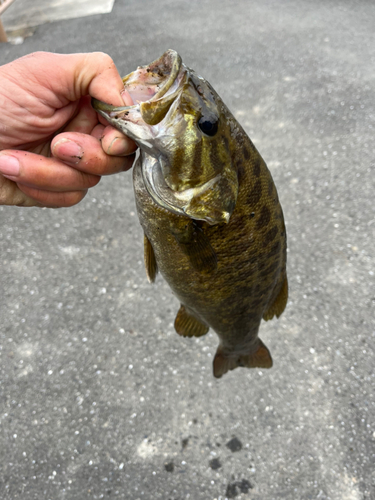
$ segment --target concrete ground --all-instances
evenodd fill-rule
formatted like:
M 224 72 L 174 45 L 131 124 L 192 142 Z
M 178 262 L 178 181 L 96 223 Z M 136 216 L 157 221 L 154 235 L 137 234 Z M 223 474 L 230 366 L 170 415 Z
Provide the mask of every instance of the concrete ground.
M 270 371 L 238 369 L 218 380 L 212 377 L 211 362 L 218 342 L 214 332 L 200 339 L 182 339 L 173 331 L 173 320 L 179 305 L 161 277 L 153 287 L 147 283 L 143 266 L 142 234 L 135 212 L 130 172 L 102 180 L 76 208 L 55 210 L 0 208 L 1 295 L 0 308 L 0 499 L 65 500 L 112 498 L 139 500 L 280 500 L 352 500 L 375 499 L 375 324 L 374 320 L 375 226 L 374 204 L 375 120 L 374 87 L 375 75 L 374 2 L 286 0 L 223 1 L 219 0 L 116 0 L 112 13 L 44 25 L 21 45 L 0 47 L 0 64 L 35 50 L 70 52 L 98 50 L 109 52 L 123 74 L 153 60 L 168 48 L 178 49 L 185 62 L 209 80 L 249 133 L 273 173 L 288 224 L 290 301 L 281 319 L 261 325 L 261 336 L 273 354 L 274 366 Z

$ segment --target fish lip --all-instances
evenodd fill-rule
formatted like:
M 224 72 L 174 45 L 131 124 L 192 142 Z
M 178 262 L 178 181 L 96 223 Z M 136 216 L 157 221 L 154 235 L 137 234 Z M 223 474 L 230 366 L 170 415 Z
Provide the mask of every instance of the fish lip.
M 167 75 L 169 70 L 169 76 L 163 83 L 160 88 L 151 98 L 129 106 L 114 106 L 106 103 L 95 98 L 91 100 L 92 107 L 106 118 L 111 118 L 113 119 L 130 112 L 133 110 L 138 110 L 142 113 L 142 105 L 154 103 L 162 99 L 168 92 L 176 81 L 183 67 L 185 73 L 187 69 L 183 63 L 180 55 L 172 49 L 168 49 L 163 55 L 148 65 L 138 67 L 136 71 L 132 72 L 127 75 L 123 78 L 124 88 L 126 88 L 126 83 L 133 74 L 137 71 L 144 70 L 148 72 L 158 68 L 161 64 L 166 71 Z
M 170 74 L 167 80 L 163 84 L 160 89 L 149 101 L 151 102 L 159 99 L 164 96 L 173 84 L 177 78 L 181 68 L 182 64 L 182 60 L 180 56 L 177 52 L 172 49 L 168 49 L 163 55 L 148 65 L 140 68 L 152 71 L 154 67 L 156 68 L 165 61 L 167 60 L 168 64 L 167 68 L 170 69 Z M 124 84 L 127 78 L 128 77 L 123 77 Z

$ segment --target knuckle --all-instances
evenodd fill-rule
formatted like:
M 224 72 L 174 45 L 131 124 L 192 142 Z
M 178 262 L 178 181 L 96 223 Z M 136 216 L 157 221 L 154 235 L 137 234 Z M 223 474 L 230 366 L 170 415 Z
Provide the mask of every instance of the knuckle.
M 95 175 L 91 174 L 87 176 L 85 185 L 86 184 L 88 188 L 91 188 L 95 186 L 99 183 L 100 179 L 100 177 L 99 175 Z
M 77 204 L 86 196 L 87 190 L 81 191 L 75 191 L 71 192 L 59 193 L 57 196 L 56 193 L 49 193 L 50 195 L 42 202 L 50 208 L 62 208 L 71 207 Z
M 87 172 L 86 176 L 88 175 L 96 180 L 96 181 L 93 185 L 97 184 L 101 175 L 105 175 L 112 170 L 112 158 L 107 155 L 103 152 L 99 153 L 91 158 L 87 163 L 87 168 L 86 172 Z M 94 182 L 94 180 L 86 179 L 86 183 L 89 182 Z
M 68 195 L 66 198 L 66 207 L 73 206 L 77 204 L 86 196 L 87 192 L 87 190 L 83 190 L 85 191 L 79 191 L 68 193 Z
M 95 178 L 100 176 L 104 173 L 105 173 L 107 166 L 107 162 L 101 158 L 93 158 L 91 161 L 87 162 L 86 184 L 88 180 L 87 176 L 92 176 Z
M 107 161 L 106 170 L 106 174 L 108 175 L 116 173 L 123 171 L 126 167 L 126 159 L 127 158 L 118 156 L 116 157 L 109 157 Z
M 95 56 L 100 59 L 103 64 L 103 65 L 110 66 L 114 66 L 114 62 L 112 58 L 107 53 L 98 51 L 94 53 Z

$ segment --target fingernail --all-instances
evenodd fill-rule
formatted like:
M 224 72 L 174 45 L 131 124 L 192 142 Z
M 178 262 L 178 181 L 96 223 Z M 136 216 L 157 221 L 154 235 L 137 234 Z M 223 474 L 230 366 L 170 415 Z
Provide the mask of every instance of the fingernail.
M 19 175 L 20 170 L 20 166 L 19 162 L 15 157 L 6 155 L 0 155 L 0 173 L 6 176 L 10 176 L 14 177 Z
M 73 141 L 66 139 L 61 139 L 53 146 L 53 154 L 58 157 L 65 160 L 76 164 L 82 159 L 83 155 L 83 150 L 80 145 Z
M 128 91 L 126 89 L 121 92 L 121 96 L 124 102 L 125 106 L 130 106 L 134 105 L 133 99 L 132 98 Z
M 116 156 L 120 156 L 124 155 L 125 156 L 129 154 L 129 140 L 121 137 L 115 137 L 112 141 L 108 148 L 106 154 Z

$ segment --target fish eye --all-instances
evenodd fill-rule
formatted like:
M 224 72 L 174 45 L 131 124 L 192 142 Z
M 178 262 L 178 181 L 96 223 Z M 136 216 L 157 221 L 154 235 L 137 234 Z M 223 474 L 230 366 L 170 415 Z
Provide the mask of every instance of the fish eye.
M 207 118 L 203 116 L 198 120 L 198 125 L 201 130 L 204 134 L 209 136 L 211 137 L 215 135 L 217 133 L 218 129 L 218 118 L 214 117 Z

